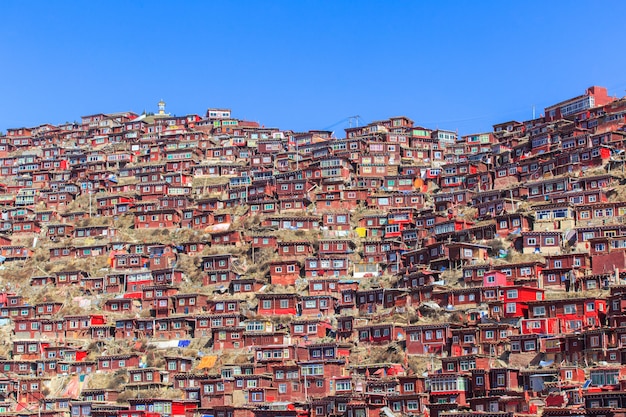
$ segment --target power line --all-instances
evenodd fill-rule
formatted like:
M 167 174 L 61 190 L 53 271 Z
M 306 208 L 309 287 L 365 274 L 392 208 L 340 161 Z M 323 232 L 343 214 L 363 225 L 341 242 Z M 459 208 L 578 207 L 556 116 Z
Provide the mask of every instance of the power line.
M 348 122 L 349 122 L 351 128 L 352 126 L 353 119 L 355 121 L 357 128 L 359 125 L 359 120 L 362 118 L 358 115 L 353 115 L 355 116 L 349 116 L 342 119 L 337 122 L 322 129 L 323 130 L 330 130 L 334 127 L 343 123 Z

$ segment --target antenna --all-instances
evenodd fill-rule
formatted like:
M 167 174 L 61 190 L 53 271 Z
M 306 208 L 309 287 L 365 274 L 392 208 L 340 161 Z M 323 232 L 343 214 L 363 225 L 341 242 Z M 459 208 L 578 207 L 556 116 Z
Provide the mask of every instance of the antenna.
M 352 122 L 354 118 L 356 126 L 357 127 L 359 127 L 359 120 L 360 116 L 358 115 L 353 116 L 349 117 L 349 125 L 350 129 L 352 126 Z
M 532 108 L 532 117 L 534 121 L 535 118 L 535 105 L 533 105 Z

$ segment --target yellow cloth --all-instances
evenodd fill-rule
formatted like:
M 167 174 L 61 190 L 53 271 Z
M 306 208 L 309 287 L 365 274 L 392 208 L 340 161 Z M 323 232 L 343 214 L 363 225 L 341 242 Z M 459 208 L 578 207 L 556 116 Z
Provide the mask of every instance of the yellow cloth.
M 212 368 L 215 364 L 217 359 L 217 356 L 213 355 L 214 356 L 203 356 L 197 368 L 200 369 L 208 369 Z

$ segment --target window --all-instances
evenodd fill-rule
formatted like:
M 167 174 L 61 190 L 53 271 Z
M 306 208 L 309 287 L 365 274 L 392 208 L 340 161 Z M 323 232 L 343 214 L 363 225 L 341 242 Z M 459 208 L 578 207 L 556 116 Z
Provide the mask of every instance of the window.
M 409 400 L 411 401 L 407 401 L 407 410 L 409 410 L 414 411 L 419 409 L 419 406 L 418 401 Z
M 564 306 L 564 314 L 576 314 L 576 305 L 572 304 L 570 304 Z
M 336 391 L 347 391 L 351 390 L 351 381 L 349 380 L 345 381 L 337 381 L 336 384 Z

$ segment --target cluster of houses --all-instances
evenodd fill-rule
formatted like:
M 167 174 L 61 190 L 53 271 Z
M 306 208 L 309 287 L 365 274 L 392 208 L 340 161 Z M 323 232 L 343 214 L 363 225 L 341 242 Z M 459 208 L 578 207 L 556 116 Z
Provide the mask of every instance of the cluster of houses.
M 521 415 L 623 417 L 626 413 L 626 258 L 625 129 L 626 99 L 612 98 L 604 87 L 592 86 L 582 94 L 546 108 L 540 118 L 496 124 L 490 132 L 459 136 L 456 131 L 422 128 L 404 116 L 348 128 L 343 139 L 328 131 L 293 132 L 233 118 L 229 109 L 210 108 L 202 115 L 172 116 L 161 101 L 155 114 L 127 112 L 84 116 L 80 122 L 9 129 L 0 138 L 0 318 L 6 331 L 0 346 L 0 415 L 58 417 L 374 417 L 383 416 L 506 417 Z

